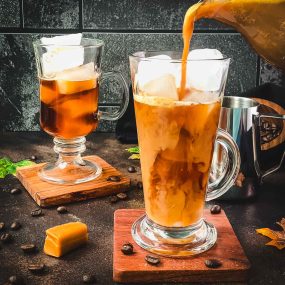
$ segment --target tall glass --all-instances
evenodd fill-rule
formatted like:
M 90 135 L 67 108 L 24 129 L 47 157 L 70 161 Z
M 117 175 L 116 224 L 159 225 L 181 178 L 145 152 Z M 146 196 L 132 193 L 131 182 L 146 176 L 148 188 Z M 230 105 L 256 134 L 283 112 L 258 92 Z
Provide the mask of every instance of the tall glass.
M 141 165 L 146 215 L 140 218 L 133 224 L 132 233 L 134 240 L 143 248 L 158 254 L 177 257 L 198 254 L 212 247 L 216 241 L 217 235 L 215 227 L 203 219 L 204 201 L 216 198 L 226 192 L 236 179 L 239 168 L 240 160 L 238 148 L 230 135 L 221 130 L 217 131 L 222 100 L 224 92 L 230 59 L 226 58 L 215 60 L 188 60 L 187 65 L 187 74 L 186 95 L 181 99 L 180 89 L 181 71 L 181 53 L 173 52 L 139 52 L 130 56 L 130 65 L 140 152 Z M 223 178 L 208 187 L 208 181 L 215 141 L 222 145 L 224 158 L 228 162 L 223 170 Z
M 79 45 L 51 44 L 44 44 L 40 41 L 34 42 L 34 46 L 40 87 L 40 123 L 43 130 L 54 137 L 54 150 L 59 156 L 56 163 L 47 163 L 39 172 L 40 178 L 48 182 L 62 184 L 76 184 L 86 182 L 95 179 L 101 174 L 102 170 L 101 166 L 93 162 L 86 159 L 82 159 L 81 153 L 85 151 L 85 136 L 96 129 L 100 119 L 115 120 L 119 118 L 124 112 L 128 104 L 128 87 L 125 81 L 121 75 L 117 73 L 106 73 L 102 75 L 101 68 L 101 62 L 104 44 L 102 40 L 82 38 Z M 119 84 L 123 98 L 120 109 L 112 114 L 98 111 L 99 85 L 111 77 Z

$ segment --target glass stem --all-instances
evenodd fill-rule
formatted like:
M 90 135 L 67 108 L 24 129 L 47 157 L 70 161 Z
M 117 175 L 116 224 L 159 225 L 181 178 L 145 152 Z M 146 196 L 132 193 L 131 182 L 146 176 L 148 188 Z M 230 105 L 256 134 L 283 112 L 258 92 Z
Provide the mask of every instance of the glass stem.
M 59 156 L 58 160 L 55 164 L 61 168 L 67 167 L 65 165 L 75 163 L 79 165 L 85 165 L 85 163 L 81 156 L 81 152 L 82 154 L 86 149 L 85 143 L 86 141 L 85 137 L 81 137 L 73 139 L 64 139 L 56 137 L 55 137 L 53 141 L 54 141 L 54 150 Z

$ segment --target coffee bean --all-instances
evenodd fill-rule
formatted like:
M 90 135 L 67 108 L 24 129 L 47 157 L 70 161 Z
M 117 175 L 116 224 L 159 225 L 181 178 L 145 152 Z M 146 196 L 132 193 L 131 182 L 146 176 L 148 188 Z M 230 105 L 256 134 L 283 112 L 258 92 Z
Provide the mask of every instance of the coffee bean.
M 37 158 L 35 155 L 32 155 L 30 158 L 30 160 L 34 161 L 38 159 Z
M 151 265 L 154 265 L 155 266 L 159 264 L 160 263 L 160 259 L 161 258 L 150 255 L 147 255 L 145 258 L 145 259 L 147 262 L 148 263 Z
M 110 199 L 110 203 L 116 203 L 118 201 L 118 197 L 116 196 L 111 196 Z
M 117 182 L 121 181 L 121 178 L 118 176 L 110 176 L 106 179 L 108 180 L 106 181 Z
M 4 230 L 5 228 L 5 223 L 4 222 L 0 222 L 0 231 Z
M 96 283 L 96 281 L 97 281 L 95 276 L 93 275 L 92 275 L 87 274 L 83 275 L 82 279 L 83 283 L 90 284 Z
M 126 200 L 128 197 L 129 196 L 125 193 L 118 193 L 116 196 L 121 200 Z
M 143 184 L 140 180 L 138 183 L 137 181 L 137 188 L 141 190 L 143 189 Z
M 213 205 L 210 210 L 211 214 L 219 214 L 221 211 L 221 206 L 217 205 Z
M 21 250 L 25 253 L 32 253 L 36 251 L 36 246 L 33 244 L 24 244 L 20 246 Z
M 60 206 L 57 208 L 57 212 L 61 214 L 66 213 L 68 212 L 67 208 L 64 206 Z
M 37 217 L 42 215 L 43 214 L 41 209 L 39 208 L 31 211 L 31 216 L 33 217 Z
M 222 264 L 219 260 L 215 259 L 207 259 L 209 260 L 205 260 L 205 265 L 209 268 L 217 268 L 221 266 Z
M 20 223 L 16 221 L 17 222 L 13 222 L 10 226 L 10 229 L 13 230 L 17 230 L 21 228 L 21 224 Z
M 126 255 L 130 255 L 133 254 L 133 245 L 130 243 L 127 243 L 123 244 L 123 245 L 121 249 L 122 253 Z
M 44 271 L 45 265 L 42 263 L 32 263 L 28 265 L 28 269 L 33 273 L 40 273 Z
M 136 168 L 133 166 L 129 166 L 127 170 L 128 170 L 129 173 L 135 173 L 136 172 Z
M 9 279 L 9 284 L 20 285 L 24 284 L 23 279 L 21 277 L 17 276 L 10 276 Z
M 12 235 L 8 233 L 5 233 L 0 236 L 0 240 L 4 243 L 8 243 L 12 241 Z
M 11 190 L 10 193 L 10 194 L 15 195 L 19 194 L 23 191 L 19 188 L 15 188 Z

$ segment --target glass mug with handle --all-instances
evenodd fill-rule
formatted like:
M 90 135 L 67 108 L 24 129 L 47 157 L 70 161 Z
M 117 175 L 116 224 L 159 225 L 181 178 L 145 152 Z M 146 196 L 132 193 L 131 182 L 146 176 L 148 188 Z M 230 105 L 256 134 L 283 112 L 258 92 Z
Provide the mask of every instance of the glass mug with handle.
M 230 59 L 226 58 L 218 59 L 187 60 L 187 69 L 186 96 L 181 100 L 180 92 L 181 70 L 181 52 L 137 52 L 130 56 L 130 66 L 133 89 L 136 119 L 138 135 L 146 215 L 139 218 L 132 226 L 132 235 L 137 244 L 143 248 L 157 254 L 178 257 L 198 254 L 212 247 L 216 243 L 217 235 L 215 227 L 203 219 L 203 213 L 205 200 L 215 199 L 227 191 L 234 183 L 238 173 L 240 162 L 238 147 L 229 134 L 222 130 L 217 131 L 221 107 Z M 208 188 L 208 181 L 215 141 L 224 147 L 227 161 L 227 170 L 223 172 L 227 177 L 222 184 L 217 183 L 214 187 Z
M 121 74 L 111 72 L 102 74 L 101 67 L 101 62 L 104 44 L 103 41 L 96 39 L 82 38 L 80 44 L 65 44 L 59 35 L 55 44 L 43 44 L 41 40 L 35 41 L 33 45 L 35 53 L 40 87 L 40 123 L 43 130 L 54 137 L 54 151 L 60 155 L 56 163 L 47 163 L 38 173 L 41 179 L 48 182 L 60 184 L 78 184 L 92 180 L 96 178 L 101 174 L 102 170 L 101 166 L 87 159 L 82 159 L 81 153 L 85 151 L 85 136 L 97 129 L 99 119 L 108 120 L 116 120 L 122 116 L 126 109 L 129 101 L 127 84 Z M 121 89 L 120 92 L 123 96 L 120 109 L 112 113 L 98 111 L 99 86 L 110 79 L 118 83 Z

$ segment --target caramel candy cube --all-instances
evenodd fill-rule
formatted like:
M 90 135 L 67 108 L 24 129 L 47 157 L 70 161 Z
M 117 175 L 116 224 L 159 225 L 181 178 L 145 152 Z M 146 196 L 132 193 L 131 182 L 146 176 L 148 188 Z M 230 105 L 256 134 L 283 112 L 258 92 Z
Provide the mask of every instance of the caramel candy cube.
M 72 222 L 53 227 L 46 230 L 46 238 L 44 246 L 44 252 L 48 255 L 54 256 L 55 257 L 59 257 L 76 248 L 86 243 L 88 239 L 87 226 L 86 224 L 79 222 Z

